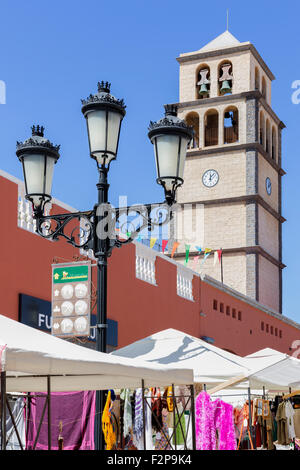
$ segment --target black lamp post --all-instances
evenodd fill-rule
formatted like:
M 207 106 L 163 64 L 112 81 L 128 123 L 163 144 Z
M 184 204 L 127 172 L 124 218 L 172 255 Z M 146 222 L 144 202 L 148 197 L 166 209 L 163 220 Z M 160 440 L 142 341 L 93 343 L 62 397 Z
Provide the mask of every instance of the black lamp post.
M 87 250 L 92 249 L 97 262 L 97 305 L 96 350 L 106 353 L 107 341 L 107 260 L 114 248 L 130 242 L 146 227 L 151 230 L 155 226 L 160 226 L 168 222 L 172 216 L 172 206 L 175 202 L 176 190 L 183 182 L 183 172 L 187 147 L 194 131 L 176 116 L 176 107 L 166 106 L 165 117 L 157 122 L 150 122 L 148 137 L 154 145 L 157 170 L 157 182 L 164 187 L 166 202 L 150 205 L 125 207 L 114 209 L 108 202 L 108 187 L 107 176 L 111 161 L 116 159 L 118 147 L 121 124 L 125 114 L 125 106 L 123 100 L 118 100 L 110 94 L 110 83 L 101 81 L 98 85 L 98 93 L 89 96 L 86 100 L 82 100 L 82 112 L 86 119 L 89 139 L 90 155 L 96 161 L 99 174 L 98 191 L 98 202 L 91 211 L 44 216 L 45 204 L 51 201 L 51 190 L 54 164 L 59 158 L 59 146 L 55 146 L 43 137 L 44 127 L 32 126 L 32 136 L 23 143 L 17 142 L 17 155 L 23 166 L 26 193 L 25 197 L 32 202 L 34 217 L 36 221 L 36 232 L 43 237 L 56 240 L 63 236 L 72 246 Z M 116 226 L 123 214 L 128 214 L 129 209 L 141 216 L 142 223 L 125 239 L 116 234 Z M 97 450 L 104 450 L 104 445 L 101 422 L 101 418 L 104 407 L 105 391 L 96 394 L 95 442 Z M 75 219 L 81 223 L 81 229 L 74 228 Z M 166 208 L 167 215 L 162 219 L 161 208 Z M 71 226 L 68 232 L 69 222 Z

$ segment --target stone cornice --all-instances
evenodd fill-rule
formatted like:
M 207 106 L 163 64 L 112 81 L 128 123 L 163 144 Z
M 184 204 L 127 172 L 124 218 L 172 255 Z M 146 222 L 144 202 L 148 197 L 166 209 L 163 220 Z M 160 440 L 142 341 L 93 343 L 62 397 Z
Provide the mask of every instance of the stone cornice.
M 189 107 L 193 107 L 206 106 L 212 104 L 231 103 L 235 100 L 260 98 L 261 94 L 258 90 L 243 92 L 242 93 L 219 96 L 208 98 L 206 98 L 190 101 L 175 103 L 170 103 L 178 107 L 179 110 L 183 108 Z
M 176 60 L 181 64 L 188 62 L 205 59 L 213 57 L 219 57 L 228 56 L 228 55 L 245 51 L 251 51 L 253 55 L 258 62 L 261 66 L 270 80 L 274 80 L 275 77 L 258 52 L 254 45 L 249 43 L 245 43 L 247 44 L 242 44 L 238 46 L 229 47 L 221 49 L 203 52 L 197 51 L 193 53 L 187 55 L 179 56 Z
M 187 202 L 183 203 L 184 202 L 178 202 L 178 204 L 198 204 L 209 205 L 230 204 L 236 204 L 242 202 L 248 204 L 253 203 L 257 203 L 259 204 L 279 221 L 279 222 L 283 223 L 287 220 L 269 205 L 263 198 L 260 194 L 254 194 L 252 195 L 246 195 L 227 198 L 220 198 L 216 199 L 206 200 Z
M 286 173 L 274 160 L 270 158 L 269 154 L 265 151 L 262 145 L 258 142 L 252 142 L 254 143 L 234 144 L 224 144 L 223 146 L 219 146 L 207 147 L 203 149 L 195 149 L 187 151 L 187 159 L 190 159 L 194 157 L 200 157 L 210 155 L 212 156 L 224 153 L 230 153 L 237 152 L 242 150 L 249 151 L 253 150 L 258 151 L 267 162 L 282 176 Z
M 260 246 L 259 245 L 255 245 L 253 246 L 246 246 L 234 248 L 222 249 L 222 253 L 223 255 L 230 254 L 242 253 L 249 254 L 258 254 L 262 256 L 276 266 L 281 269 L 283 269 L 287 266 L 275 258 L 266 251 Z M 173 255 L 173 256 L 176 260 L 176 258 L 180 258 L 186 254 L 183 252 L 178 252 Z M 189 253 L 190 256 L 195 256 L 199 255 L 199 252 L 195 252 L 191 251 Z
M 251 90 L 249 91 L 240 93 L 214 97 L 201 99 L 190 101 L 185 102 L 173 103 L 179 110 L 185 108 L 192 108 L 210 105 L 220 104 L 229 102 L 231 104 L 235 101 L 246 99 L 246 100 L 253 99 L 257 99 L 261 104 L 264 108 L 270 115 L 278 126 L 283 130 L 286 126 L 280 119 L 269 105 L 264 98 L 262 94 L 259 90 Z

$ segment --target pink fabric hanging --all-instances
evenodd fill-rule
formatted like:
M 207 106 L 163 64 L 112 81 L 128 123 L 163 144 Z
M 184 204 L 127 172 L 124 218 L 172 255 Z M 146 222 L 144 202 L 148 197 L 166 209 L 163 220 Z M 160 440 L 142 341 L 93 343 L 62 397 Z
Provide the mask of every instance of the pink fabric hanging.
M 197 396 L 195 404 L 195 408 L 196 436 L 196 450 L 213 450 L 215 447 L 215 442 L 214 421 L 213 410 L 211 404 L 210 396 L 204 391 L 203 391 Z
M 218 438 L 215 442 L 215 449 L 222 450 L 236 450 L 236 442 L 234 426 L 233 411 L 233 406 L 218 399 L 211 403 L 214 410 L 214 423 L 215 429 L 218 434 Z
M 196 436 L 196 448 L 199 450 L 236 450 L 236 442 L 234 430 L 233 409 L 231 405 L 219 400 L 212 402 L 209 394 L 203 391 L 196 398 L 195 406 Z

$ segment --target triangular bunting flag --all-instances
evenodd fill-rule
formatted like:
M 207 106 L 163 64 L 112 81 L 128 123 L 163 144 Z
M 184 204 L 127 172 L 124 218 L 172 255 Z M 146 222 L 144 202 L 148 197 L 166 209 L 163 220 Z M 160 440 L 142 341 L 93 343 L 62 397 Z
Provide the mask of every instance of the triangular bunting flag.
M 219 262 L 221 262 L 222 253 L 222 249 L 218 249 L 220 250 L 217 250 Z
M 215 266 L 218 260 L 218 251 L 215 251 L 214 254 L 214 266 Z
M 187 266 L 189 258 L 190 245 L 185 245 L 186 254 L 185 263 Z
M 152 249 L 154 246 L 156 242 L 157 238 L 152 238 L 151 236 L 150 243 L 150 248 Z
M 195 271 L 196 271 L 197 261 L 198 263 L 199 256 L 195 256 L 193 259 L 193 265 L 192 269 Z
M 162 252 L 164 253 L 165 250 L 168 243 L 168 240 L 162 240 Z
M 198 246 L 195 246 L 196 250 L 200 253 L 202 252 L 202 248 Z
M 172 259 L 174 255 L 176 250 L 177 250 L 178 247 L 180 243 L 178 242 L 174 242 L 172 249 L 171 255 Z

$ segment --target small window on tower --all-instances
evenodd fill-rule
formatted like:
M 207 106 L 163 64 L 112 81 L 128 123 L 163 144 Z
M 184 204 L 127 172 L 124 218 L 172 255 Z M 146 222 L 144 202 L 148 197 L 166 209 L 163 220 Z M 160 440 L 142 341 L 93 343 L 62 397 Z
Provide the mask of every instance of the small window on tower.
M 187 125 L 193 127 L 194 133 L 193 137 L 190 142 L 188 148 L 190 149 L 199 148 L 199 117 L 198 113 L 194 112 L 190 112 L 192 113 L 188 113 L 185 119 Z
M 256 66 L 255 71 L 255 90 L 259 90 L 260 88 L 259 72 L 259 70 Z
M 262 77 L 262 94 L 264 99 L 268 98 L 267 97 L 267 88 L 266 81 L 265 77 Z
M 205 146 L 209 146 L 218 145 L 219 120 L 219 116 L 218 111 L 217 111 L 213 109 L 208 111 L 207 112 L 204 118 L 205 134 Z
M 214 310 L 218 310 L 218 304 L 217 300 L 214 300 L 213 303 L 213 308 Z
M 239 134 L 238 109 L 235 107 L 230 107 L 225 110 L 224 115 L 224 144 L 226 144 L 238 142 L 239 138 Z

